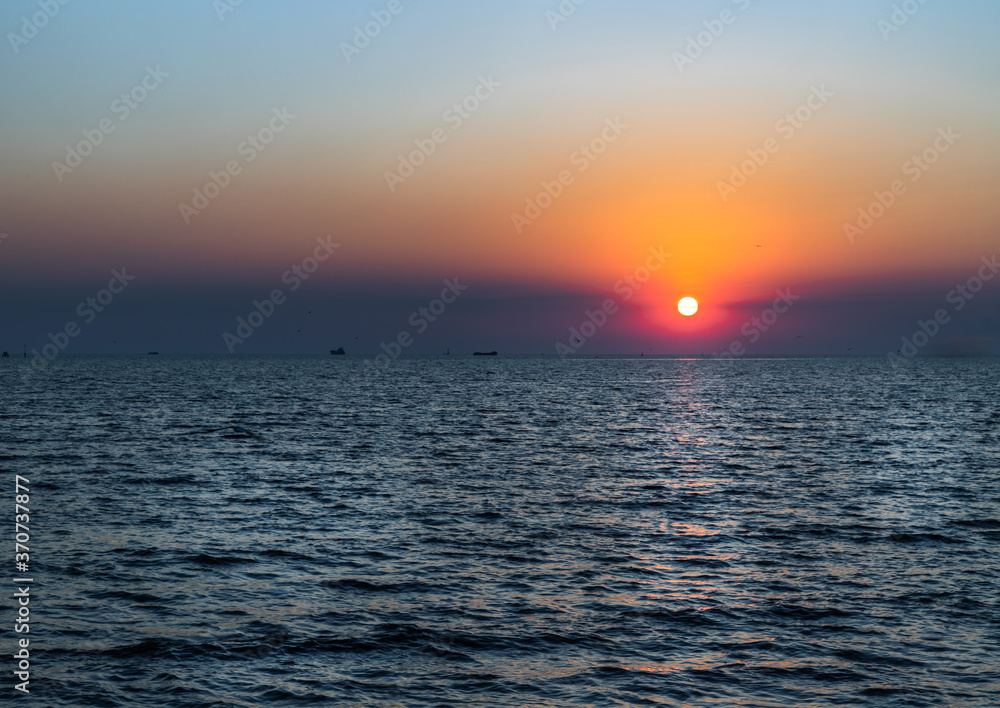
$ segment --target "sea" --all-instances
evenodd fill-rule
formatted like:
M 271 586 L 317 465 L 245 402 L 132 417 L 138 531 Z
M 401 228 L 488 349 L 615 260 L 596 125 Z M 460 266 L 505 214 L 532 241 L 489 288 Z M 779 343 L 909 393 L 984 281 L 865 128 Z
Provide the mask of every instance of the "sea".
M 8 528 L 0 690 L 12 706 L 200 707 L 247 706 L 441 707 L 612 706 L 1000 706 L 1000 360 L 968 358 L 667 358 L 443 357 L 380 363 L 353 357 L 63 357 L 37 369 L 20 357 L 0 360 L 0 458 Z M 20 532 L 31 557 L 19 571 L 14 556 L 16 498 L 28 511 Z M 18 690 L 19 639 L 30 638 L 28 683 Z M 30 619 L 17 616 L 28 597 Z

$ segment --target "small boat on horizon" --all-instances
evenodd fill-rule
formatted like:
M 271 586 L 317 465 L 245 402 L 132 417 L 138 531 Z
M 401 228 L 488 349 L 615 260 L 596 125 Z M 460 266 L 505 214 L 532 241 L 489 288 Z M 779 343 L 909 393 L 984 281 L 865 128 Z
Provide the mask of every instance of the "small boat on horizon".
M 474 352 L 473 355 L 476 356 L 497 356 L 497 352 L 496 351 L 492 351 L 490 352 Z
M 345 351 L 343 347 L 342 347 L 335 349 L 331 349 L 330 352 L 331 355 L 345 355 Z

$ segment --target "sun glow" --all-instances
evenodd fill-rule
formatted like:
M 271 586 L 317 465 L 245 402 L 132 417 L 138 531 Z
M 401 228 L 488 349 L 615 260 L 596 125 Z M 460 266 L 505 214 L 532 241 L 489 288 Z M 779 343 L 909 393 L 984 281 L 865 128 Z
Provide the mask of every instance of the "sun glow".
M 693 297 L 683 297 L 678 303 L 677 308 L 680 313 L 685 316 L 693 316 L 698 310 L 699 304 Z

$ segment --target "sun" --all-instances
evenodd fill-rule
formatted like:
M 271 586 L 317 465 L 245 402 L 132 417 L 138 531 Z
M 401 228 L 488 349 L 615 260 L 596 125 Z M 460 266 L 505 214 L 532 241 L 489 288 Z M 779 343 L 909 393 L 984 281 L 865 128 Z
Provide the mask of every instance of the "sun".
M 679 301 L 677 306 L 680 313 L 685 316 L 693 316 L 698 310 L 698 301 L 691 297 L 684 297 Z

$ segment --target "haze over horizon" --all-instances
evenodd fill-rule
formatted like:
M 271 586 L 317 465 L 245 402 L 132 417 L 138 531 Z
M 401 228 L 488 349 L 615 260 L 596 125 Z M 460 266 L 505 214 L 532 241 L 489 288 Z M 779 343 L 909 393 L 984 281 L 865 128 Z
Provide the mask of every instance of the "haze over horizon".
M 76 324 L 59 353 L 321 353 L 342 345 L 351 354 L 376 355 L 405 333 L 402 356 L 497 349 L 502 353 L 555 355 L 589 321 L 578 354 L 717 354 L 739 343 L 737 354 L 887 354 L 923 330 L 919 354 L 1000 354 L 999 187 L 1000 176 L 999 5 L 981 1 L 796 3 L 786 0 L 720 0 L 667 5 L 650 1 L 418 3 L 407 0 L 341 3 L 179 2 L 163 5 L 106 0 L 84 3 L 16 0 L 0 8 L 4 124 L 0 189 L 0 351 L 40 350 Z M 235 344 L 224 337 L 257 311 L 261 324 Z M 699 300 L 698 314 L 682 317 L 676 302 L 687 295 Z

